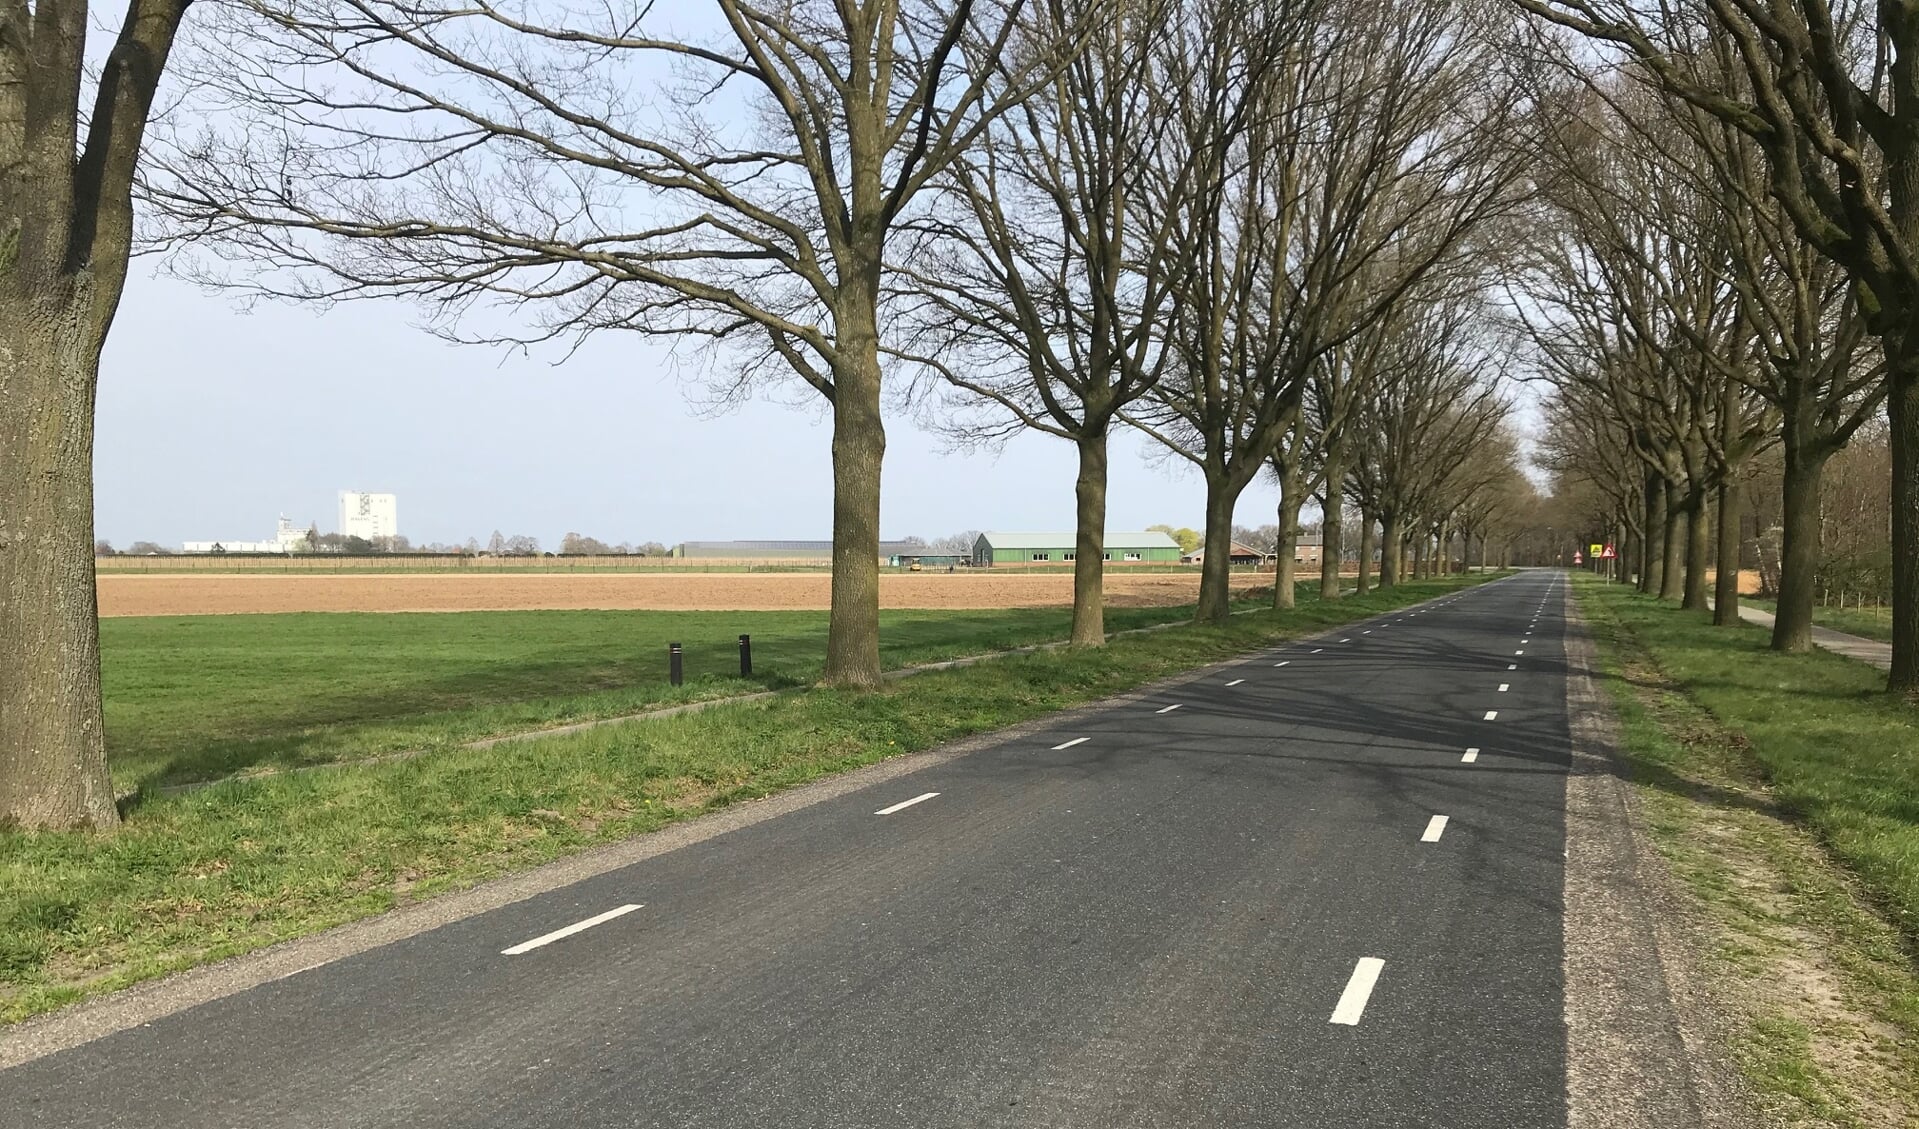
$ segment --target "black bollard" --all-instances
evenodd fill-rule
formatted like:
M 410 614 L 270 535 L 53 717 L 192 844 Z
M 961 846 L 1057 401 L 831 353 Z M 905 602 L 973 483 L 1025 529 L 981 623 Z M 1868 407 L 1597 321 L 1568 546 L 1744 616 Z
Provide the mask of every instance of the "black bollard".
M 669 646 L 669 679 L 671 685 L 677 687 L 683 684 L 682 647 L 679 642 L 671 642 Z
M 751 644 L 749 634 L 738 635 L 739 649 L 740 673 L 742 678 L 752 677 L 752 669 Z

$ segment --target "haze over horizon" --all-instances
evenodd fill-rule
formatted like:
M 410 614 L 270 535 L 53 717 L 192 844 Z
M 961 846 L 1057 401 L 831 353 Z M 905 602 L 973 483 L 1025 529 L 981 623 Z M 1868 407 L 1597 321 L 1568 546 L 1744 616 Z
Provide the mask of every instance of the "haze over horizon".
M 604 334 L 562 362 L 558 347 L 527 354 L 486 347 L 449 345 L 417 327 L 415 309 L 401 300 L 344 304 L 327 310 L 266 302 L 244 311 L 229 297 L 147 271 L 132 278 L 103 358 L 96 443 L 96 535 L 121 548 L 142 539 L 176 549 L 184 539 L 267 539 L 279 515 L 331 531 L 340 489 L 396 493 L 401 533 L 416 544 L 525 533 L 553 550 L 567 531 L 617 542 L 745 539 L 824 539 L 831 536 L 830 430 L 824 416 L 786 384 L 715 416 L 695 402 L 700 361 L 666 341 Z M 890 413 L 882 502 L 883 536 L 938 538 L 964 529 L 1063 530 L 1073 528 L 1074 449 L 1049 435 L 1022 434 L 999 451 L 960 451 L 898 410 Z M 1149 462 L 1157 447 L 1123 429 L 1113 439 L 1108 527 L 1119 531 L 1165 522 L 1197 528 L 1203 523 L 1204 483 L 1180 462 Z M 1276 488 L 1262 479 L 1244 493 L 1235 520 L 1254 527 L 1275 522 Z

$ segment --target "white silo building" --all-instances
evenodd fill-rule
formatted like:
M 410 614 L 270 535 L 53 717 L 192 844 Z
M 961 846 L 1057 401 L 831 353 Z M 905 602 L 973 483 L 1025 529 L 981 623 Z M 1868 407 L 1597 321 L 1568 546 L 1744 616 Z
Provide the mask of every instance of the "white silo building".
M 375 542 L 398 536 L 397 513 L 397 496 L 390 493 L 372 493 L 342 490 L 339 495 L 339 533 Z

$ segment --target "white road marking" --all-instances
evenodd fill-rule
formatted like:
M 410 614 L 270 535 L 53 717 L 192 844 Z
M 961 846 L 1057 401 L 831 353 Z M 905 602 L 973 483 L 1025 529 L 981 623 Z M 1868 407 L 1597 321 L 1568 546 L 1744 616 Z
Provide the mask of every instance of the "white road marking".
M 1368 634 L 1372 633 L 1372 629 L 1367 629 L 1362 632 L 1362 634 Z
M 1053 751 L 1057 751 L 1067 749 L 1090 740 L 1087 736 L 1073 739 L 1052 747 Z
M 1432 815 L 1421 837 L 1421 842 L 1431 843 L 1439 841 L 1448 822 L 1449 817 L 1442 815 Z
M 1309 652 L 1311 654 L 1317 654 L 1322 652 L 1324 648 L 1316 648 Z
M 938 796 L 939 792 L 929 792 L 882 809 L 873 813 L 880 816 L 889 815 Z
M 1290 660 L 1285 660 L 1274 664 L 1275 668 L 1287 666 Z
M 1365 957 L 1359 959 L 1353 972 L 1330 1018 L 1331 1023 L 1357 1026 L 1372 992 L 1383 969 L 1384 962 L 1381 958 Z
M 1462 756 L 1462 762 L 1467 763 L 1473 763 L 1477 760 L 1480 750 L 1476 747 L 1469 747 Z
M 1165 714 L 1181 708 L 1181 704 L 1173 704 L 1156 711 L 1157 714 Z
M 1242 684 L 1246 680 L 1242 678 L 1233 680 L 1226 683 L 1226 686 L 1230 687 Z
M 1517 656 L 1523 656 L 1525 652 L 1522 650 L 1515 650 L 1514 655 Z
M 1349 643 L 1353 640 L 1350 638 L 1346 638 L 1339 640 L 1340 644 Z
M 1510 671 L 1515 671 L 1517 668 L 1517 664 L 1509 664 L 1507 669 Z
M 1522 645 L 1527 644 L 1530 642 L 1529 638 L 1522 638 L 1521 642 Z
M 598 925 L 642 908 L 642 904 L 626 904 L 595 916 L 524 942 L 501 951 L 502 955 L 519 955 L 566 938 Z
M 1499 692 L 1508 692 L 1510 683 L 1500 683 L 1498 689 Z
M 1496 719 L 1498 710 L 1488 710 L 1484 716 L 1484 720 L 1491 721 Z

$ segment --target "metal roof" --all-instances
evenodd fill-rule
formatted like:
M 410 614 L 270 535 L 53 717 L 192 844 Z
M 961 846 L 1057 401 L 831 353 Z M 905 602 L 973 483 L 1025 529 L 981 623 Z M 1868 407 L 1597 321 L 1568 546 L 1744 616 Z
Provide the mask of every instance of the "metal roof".
M 979 535 L 994 549 L 1017 550 L 1040 549 L 1072 549 L 1076 543 L 1076 535 L 1073 531 L 1055 532 L 1011 532 L 989 531 Z M 1109 531 L 1105 535 L 1104 547 L 1108 550 L 1155 549 L 1179 549 L 1178 543 L 1165 533 L 1158 531 L 1116 532 Z
M 732 540 L 728 541 L 687 541 L 682 543 L 684 549 L 720 552 L 728 550 L 764 552 L 771 551 L 830 552 L 834 546 L 832 540 Z M 914 547 L 903 541 L 883 541 L 879 543 L 879 555 L 910 554 L 916 551 Z

